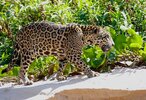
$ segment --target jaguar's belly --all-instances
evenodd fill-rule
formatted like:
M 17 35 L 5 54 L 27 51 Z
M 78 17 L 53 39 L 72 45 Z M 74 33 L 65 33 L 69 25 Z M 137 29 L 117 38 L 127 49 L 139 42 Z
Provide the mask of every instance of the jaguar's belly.
M 60 60 L 66 59 L 66 52 L 65 48 L 59 48 L 55 49 L 54 48 L 50 49 L 50 54 L 48 55 L 53 55 L 57 57 L 59 61 Z

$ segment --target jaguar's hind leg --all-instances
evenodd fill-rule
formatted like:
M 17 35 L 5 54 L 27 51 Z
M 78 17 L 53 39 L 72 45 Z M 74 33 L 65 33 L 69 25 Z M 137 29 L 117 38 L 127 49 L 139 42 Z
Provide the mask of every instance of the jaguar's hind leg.
M 20 67 L 21 67 L 19 75 L 19 82 L 20 84 L 29 85 L 33 84 L 33 81 L 31 80 L 29 80 L 27 73 L 29 66 L 32 62 L 34 58 L 32 59 L 31 55 L 29 54 L 25 55 L 27 54 L 23 54 L 21 58 L 21 63 Z M 25 53 L 27 53 L 26 51 Z
M 63 75 L 63 72 L 66 66 L 67 62 L 67 60 L 60 60 L 59 69 L 57 73 L 57 76 L 56 77 L 58 81 L 66 80 L 67 78 L 67 77 Z

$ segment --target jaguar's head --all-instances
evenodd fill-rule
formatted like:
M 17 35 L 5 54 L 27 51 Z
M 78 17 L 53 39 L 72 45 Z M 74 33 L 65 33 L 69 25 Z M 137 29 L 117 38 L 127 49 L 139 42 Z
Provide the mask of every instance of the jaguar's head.
M 114 44 L 113 40 L 109 32 L 105 29 L 101 27 L 95 26 L 87 26 L 85 27 L 89 27 L 85 29 L 87 30 L 83 29 L 82 28 L 84 36 L 83 38 L 84 44 L 89 45 L 99 45 L 97 46 L 101 47 L 101 49 L 105 52 L 107 52 Z

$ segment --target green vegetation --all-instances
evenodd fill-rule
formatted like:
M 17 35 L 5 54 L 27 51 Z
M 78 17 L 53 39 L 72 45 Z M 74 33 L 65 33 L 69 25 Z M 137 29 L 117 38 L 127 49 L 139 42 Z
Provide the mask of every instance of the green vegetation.
M 88 46 L 83 48 L 83 54 L 82 56 L 83 60 L 95 70 L 107 70 L 110 65 L 114 65 L 121 60 L 129 58 L 128 60 L 141 64 L 140 62 L 144 62 L 146 59 L 146 42 L 145 44 L 146 36 L 145 38 L 146 32 L 146 0 L 51 0 L 47 1 L 43 0 L 1 0 L 0 3 L 0 65 L 3 66 L 0 70 L 0 72 L 3 68 L 7 66 L 7 65 L 10 60 L 13 49 L 12 44 L 13 46 L 13 40 L 18 30 L 23 26 L 31 22 L 46 20 L 52 22 L 64 24 L 71 23 L 76 23 L 88 25 L 97 25 L 105 27 L 106 26 L 108 31 L 110 32 L 115 43 L 115 45 L 110 51 L 105 54 L 99 47 L 93 46 Z M 46 75 L 49 65 L 53 63 L 55 67 L 54 66 L 54 70 L 57 70 L 57 66 L 58 64 L 56 59 L 52 57 L 45 58 L 41 58 L 32 63 L 30 69 L 30 73 L 35 73 L 37 72 Z M 19 68 L 15 68 L 9 75 L 17 75 Z M 134 58 L 138 58 L 138 60 L 133 60 Z M 0 76 L 4 76 L 8 74 L 2 75 L 0 74 Z M 67 69 L 70 70 L 70 68 Z

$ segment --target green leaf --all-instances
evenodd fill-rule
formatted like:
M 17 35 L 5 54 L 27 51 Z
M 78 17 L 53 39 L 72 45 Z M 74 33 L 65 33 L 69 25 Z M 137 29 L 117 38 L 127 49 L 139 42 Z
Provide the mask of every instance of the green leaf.
M 114 41 L 115 42 L 115 46 L 114 46 L 116 49 L 117 50 L 120 52 L 122 52 L 125 48 L 126 50 L 127 45 L 126 36 L 124 34 L 120 34 L 118 35 L 117 35 Z
M 103 52 L 101 55 L 99 54 L 101 56 L 96 57 L 95 59 L 91 61 L 92 67 L 97 69 L 98 68 L 104 63 L 106 59 L 105 60 L 106 56 Z
M 82 57 L 85 62 L 89 65 L 94 68 L 98 68 L 100 66 L 105 62 L 105 57 L 106 59 L 105 55 L 101 49 L 102 48 L 100 48 L 97 46 L 86 46 L 88 47 L 83 48 L 83 53 Z
M 144 43 L 144 50 L 146 53 L 146 43 Z
M 133 50 L 142 48 L 143 42 L 143 38 L 139 35 L 134 32 L 136 31 L 131 30 L 130 32 L 132 35 L 127 38 L 127 42 L 130 49 Z
M 136 34 L 135 30 L 131 29 L 128 29 L 127 32 L 131 35 L 136 35 Z
M 18 76 L 18 75 L 20 68 L 21 67 L 14 67 L 13 70 L 13 74 L 14 76 Z
M 112 38 L 114 38 L 114 40 L 116 36 L 116 32 L 113 28 L 109 28 L 109 32 L 111 33 Z
M 137 43 L 131 43 L 130 46 L 131 49 L 136 49 L 138 50 L 143 46 Z
M 115 61 L 117 57 L 117 53 L 115 48 L 112 48 L 107 54 L 107 58 L 110 62 L 114 62 Z

